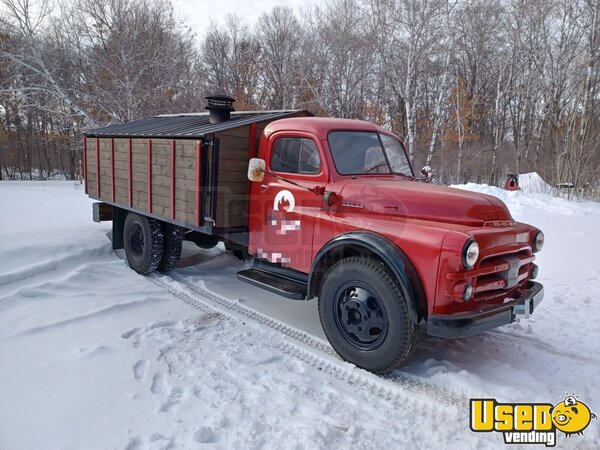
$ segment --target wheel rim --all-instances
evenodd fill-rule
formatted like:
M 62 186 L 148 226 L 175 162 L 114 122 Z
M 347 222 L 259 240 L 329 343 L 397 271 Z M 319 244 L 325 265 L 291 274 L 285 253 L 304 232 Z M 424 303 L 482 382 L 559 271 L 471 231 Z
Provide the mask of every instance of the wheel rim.
M 367 287 L 356 282 L 343 286 L 336 295 L 335 310 L 335 320 L 338 329 L 347 341 L 356 347 L 365 350 L 372 350 L 380 346 L 385 339 L 387 332 L 388 324 L 386 312 L 380 299 Z
M 134 222 L 131 226 L 129 232 L 129 247 L 131 254 L 135 259 L 139 259 L 143 257 L 145 242 L 144 235 L 142 227 L 138 222 Z

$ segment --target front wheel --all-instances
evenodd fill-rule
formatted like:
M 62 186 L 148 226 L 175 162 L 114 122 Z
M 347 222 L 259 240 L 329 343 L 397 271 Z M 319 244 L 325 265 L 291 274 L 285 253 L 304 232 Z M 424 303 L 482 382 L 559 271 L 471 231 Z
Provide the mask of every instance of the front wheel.
M 409 320 L 407 305 L 397 281 L 384 264 L 374 258 L 362 257 L 348 257 L 334 264 L 325 275 L 318 300 L 321 324 L 329 341 L 338 354 L 345 360 L 374 373 L 386 373 L 404 364 L 409 359 L 415 348 L 419 329 Z

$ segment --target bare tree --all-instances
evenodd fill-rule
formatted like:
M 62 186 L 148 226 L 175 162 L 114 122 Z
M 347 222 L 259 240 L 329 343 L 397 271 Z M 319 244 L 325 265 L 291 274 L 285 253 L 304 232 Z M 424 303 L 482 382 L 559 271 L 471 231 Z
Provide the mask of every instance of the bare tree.
M 300 57 L 300 48 L 303 37 L 300 25 L 292 9 L 285 7 L 276 7 L 269 13 L 263 14 L 258 21 L 257 36 L 262 49 L 260 70 L 263 75 L 262 85 L 263 89 L 264 106 L 270 109 L 277 109 L 292 108 L 296 106 L 296 98 L 295 93 L 299 75 Z
M 237 99 L 236 106 L 243 109 L 254 109 L 258 107 L 259 73 L 261 49 L 257 39 L 250 31 L 249 27 L 238 16 L 229 15 L 224 26 L 212 21 L 202 47 L 204 64 L 210 89 L 232 95 Z
M 238 16 L 230 16 L 222 23 L 212 22 L 200 40 L 174 15 L 171 0 L 47 0 L 0 0 L 0 174 L 1 178 L 73 176 L 80 153 L 80 136 L 82 128 L 135 119 L 157 113 L 200 110 L 205 92 L 220 91 L 237 97 L 237 109 L 308 108 L 316 114 L 365 119 L 378 123 L 404 136 L 411 161 L 440 166 L 440 181 L 485 181 L 496 184 L 506 172 L 539 171 L 549 182 L 598 185 L 600 181 L 600 2 L 596 0 L 337 0 L 306 8 L 300 13 L 281 6 L 263 14 L 252 28 Z
M 65 90 L 56 78 L 53 69 L 44 54 L 44 42 L 41 35 L 42 24 L 48 19 L 53 7 L 49 0 L 42 0 L 34 5 L 31 0 L 0 0 L 0 5 L 6 10 L 5 22 L 8 26 L 8 32 L 20 41 L 18 50 L 14 47 L 12 51 L 0 50 L 0 57 L 5 58 L 20 66 L 37 79 L 27 89 L 47 92 L 57 96 L 71 111 L 82 119 L 86 125 L 92 126 L 96 123 Z M 34 77 L 29 77 L 32 82 Z

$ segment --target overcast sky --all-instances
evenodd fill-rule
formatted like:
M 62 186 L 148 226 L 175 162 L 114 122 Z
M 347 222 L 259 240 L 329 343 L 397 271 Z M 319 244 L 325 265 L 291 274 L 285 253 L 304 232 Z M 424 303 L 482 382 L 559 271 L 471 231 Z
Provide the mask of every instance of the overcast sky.
M 297 12 L 300 6 L 307 5 L 314 3 L 323 3 L 327 0 L 175 0 L 174 2 L 177 15 L 181 16 L 198 36 L 202 36 L 211 19 L 220 21 L 229 13 L 236 13 L 246 21 L 249 25 L 253 25 L 261 14 L 269 11 L 276 6 L 288 6 L 294 8 Z

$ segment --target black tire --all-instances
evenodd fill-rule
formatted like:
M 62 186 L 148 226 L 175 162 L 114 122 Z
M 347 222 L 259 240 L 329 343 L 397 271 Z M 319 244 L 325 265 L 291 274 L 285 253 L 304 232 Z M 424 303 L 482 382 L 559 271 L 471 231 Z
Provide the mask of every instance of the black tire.
M 318 300 L 321 324 L 329 341 L 338 354 L 345 360 L 374 373 L 380 374 L 389 372 L 403 365 L 412 354 L 416 346 L 419 328 L 409 320 L 407 306 L 401 290 L 394 276 L 384 264 L 374 258 L 362 257 L 348 257 L 334 264 L 325 275 Z
M 181 228 L 175 225 L 163 222 L 162 224 L 163 240 L 163 253 L 161 261 L 158 268 L 159 272 L 168 272 L 174 270 L 180 258 L 182 249 L 182 235 Z
M 131 212 L 129 212 L 125 220 L 124 229 L 124 244 L 126 256 L 129 264 L 131 268 L 140 274 L 145 275 L 155 271 L 158 267 L 161 261 L 163 253 L 163 235 L 161 223 L 157 220 Z

